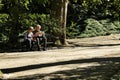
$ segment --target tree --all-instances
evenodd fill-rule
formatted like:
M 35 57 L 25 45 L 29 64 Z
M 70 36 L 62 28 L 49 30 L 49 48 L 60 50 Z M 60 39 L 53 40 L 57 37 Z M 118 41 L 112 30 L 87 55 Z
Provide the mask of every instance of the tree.
M 3 4 L 2 5 L 2 0 L 0 0 L 0 10 L 2 8 Z
M 19 21 L 22 17 L 27 11 L 28 9 L 27 5 L 29 4 L 29 0 L 4 0 L 1 2 L 5 5 L 2 7 L 2 12 L 5 13 L 7 13 L 9 16 L 8 21 L 7 21 L 9 24 L 8 23 L 6 28 L 9 29 L 9 33 L 8 31 L 9 36 L 7 37 L 9 37 L 9 41 L 10 45 L 11 46 L 15 45 L 17 42 L 17 37 L 21 29 L 21 25 Z
M 29 9 L 29 12 L 32 13 L 36 13 L 43 14 L 41 13 L 48 14 L 50 13 L 49 5 L 50 7 L 49 2 L 50 4 L 49 0 L 31 0 L 30 4 L 28 5 Z M 47 7 L 47 8 L 46 9 L 46 7 Z
M 52 4 L 51 9 L 52 7 L 51 14 L 52 18 L 56 19 L 57 21 L 58 19 L 58 25 L 60 26 L 60 30 L 63 30 L 61 31 L 62 33 L 58 36 L 61 44 L 66 45 L 67 45 L 66 36 L 66 26 L 67 12 L 68 0 L 58 0 L 60 1 L 56 0 L 51 0 L 52 3 L 51 6 Z
M 63 41 L 62 39 L 63 44 L 67 45 L 66 36 L 66 29 L 67 17 L 67 10 L 68 4 L 68 0 L 63 0 L 63 18 L 62 22 L 63 26 Z

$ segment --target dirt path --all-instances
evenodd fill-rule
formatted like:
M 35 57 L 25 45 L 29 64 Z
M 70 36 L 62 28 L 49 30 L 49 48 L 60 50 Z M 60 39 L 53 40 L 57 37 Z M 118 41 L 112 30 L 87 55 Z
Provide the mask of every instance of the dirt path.
M 104 74 L 105 76 L 106 72 L 110 71 L 109 75 L 108 76 L 107 74 L 107 78 L 112 75 L 114 78 L 114 75 L 118 73 L 119 75 L 120 66 L 119 67 L 118 65 L 120 65 L 120 40 L 119 41 L 117 35 L 113 35 L 109 36 L 105 36 L 90 38 L 81 39 L 67 40 L 71 43 L 80 47 L 66 47 L 62 49 L 58 49 L 45 51 L 38 52 L 38 51 L 31 52 L 27 52 L 9 53 L 1 53 L 0 56 L 0 69 L 3 71 L 4 75 L 4 79 L 16 78 L 17 79 L 23 79 L 29 78 L 47 80 L 54 78 L 52 77 L 59 79 L 57 78 L 64 79 L 65 77 L 65 80 L 81 79 L 103 78 Z M 116 65 L 117 65 L 117 67 L 115 67 Z M 106 77 L 106 76 L 104 77 L 105 79 Z M 26 77 L 21 77 L 24 76 Z

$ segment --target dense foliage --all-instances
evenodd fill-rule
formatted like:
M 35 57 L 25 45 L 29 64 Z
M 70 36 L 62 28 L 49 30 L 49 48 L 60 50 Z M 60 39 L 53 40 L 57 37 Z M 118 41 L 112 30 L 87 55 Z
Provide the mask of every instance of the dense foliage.
M 70 0 L 69 6 L 68 9 L 68 24 L 67 22 L 68 31 L 67 33 L 68 37 L 75 37 L 77 36 L 82 37 L 86 37 L 102 35 L 110 34 L 114 33 L 118 33 L 120 32 L 120 28 L 119 24 L 120 25 L 119 21 L 120 15 L 119 16 L 120 10 L 120 3 L 119 5 L 120 1 L 118 0 Z M 118 25 L 114 25 L 115 22 Z M 75 25 L 72 24 L 74 23 Z M 103 29 L 105 28 L 106 30 Z M 102 33 L 101 31 L 102 29 Z M 70 28 L 71 27 L 73 28 Z
M 53 34 L 55 36 L 59 36 L 61 33 L 61 31 L 59 27 L 58 20 L 52 19 L 51 13 L 51 9 L 53 8 L 57 8 L 57 7 L 52 5 L 54 1 L 55 0 L 0 0 L 0 41 L 3 43 L 7 43 L 8 45 L 15 44 L 16 44 L 17 40 L 17 36 L 21 34 L 26 30 L 27 30 L 29 26 L 33 26 L 33 28 L 36 24 L 40 24 L 44 27 L 41 29 L 45 30 L 45 32 L 49 34 Z M 106 35 L 120 32 L 120 21 L 119 23 L 120 14 L 119 16 L 120 10 L 120 0 L 69 0 L 68 10 L 67 19 L 67 38 L 84 37 L 98 36 L 102 35 Z M 59 5 L 57 1 L 53 4 Z M 58 13 L 56 14 L 59 14 L 59 11 L 57 11 Z

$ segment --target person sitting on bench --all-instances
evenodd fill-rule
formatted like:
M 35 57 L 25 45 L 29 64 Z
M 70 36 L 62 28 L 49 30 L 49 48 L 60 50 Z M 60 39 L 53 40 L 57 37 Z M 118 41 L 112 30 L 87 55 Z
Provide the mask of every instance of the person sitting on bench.
M 36 38 L 37 42 L 38 50 L 40 50 L 40 46 L 38 45 L 41 45 L 43 42 L 43 50 L 46 51 L 47 39 L 45 35 L 44 31 L 41 31 L 41 25 L 37 25 L 35 29 L 35 31 L 33 31 L 34 37 Z
M 25 34 L 25 43 L 30 50 L 32 50 L 33 43 L 32 45 L 34 35 L 33 32 L 34 29 L 31 25 L 31 28 L 30 26 L 28 30 Z

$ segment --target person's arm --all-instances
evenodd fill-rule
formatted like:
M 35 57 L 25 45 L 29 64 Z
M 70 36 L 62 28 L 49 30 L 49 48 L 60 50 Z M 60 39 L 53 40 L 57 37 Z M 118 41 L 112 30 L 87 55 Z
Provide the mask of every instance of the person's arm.
M 42 35 L 45 36 L 45 32 L 43 31 L 42 30 Z

